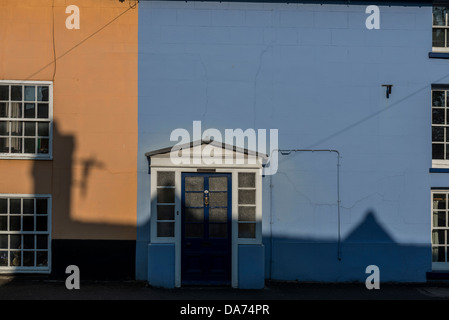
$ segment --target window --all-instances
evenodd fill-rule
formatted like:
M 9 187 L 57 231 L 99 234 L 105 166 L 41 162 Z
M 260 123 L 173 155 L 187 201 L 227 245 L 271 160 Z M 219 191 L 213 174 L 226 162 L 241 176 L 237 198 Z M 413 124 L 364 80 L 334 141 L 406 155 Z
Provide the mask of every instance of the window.
M 256 238 L 256 180 L 255 173 L 247 172 L 239 172 L 238 175 L 238 238 Z
M 12 195 L 10 196 L 0 195 L 0 272 L 11 272 L 15 271 L 22 272 L 34 272 L 38 271 L 49 272 L 50 241 L 50 207 L 51 205 L 49 196 L 20 196 Z
M 432 44 L 433 50 L 438 51 L 449 51 L 449 22 L 448 17 L 449 7 L 436 6 L 433 7 L 432 40 Z
M 175 203 L 175 172 L 158 171 L 157 174 L 157 188 L 156 192 L 157 202 L 157 237 L 174 237 Z
M 51 135 L 52 101 L 51 84 L 47 82 L 43 83 L 26 82 L 20 83 L 11 83 L 0 81 L 0 157 L 33 158 L 51 158 Z
M 449 191 L 439 191 L 433 191 L 432 196 L 432 261 L 434 265 L 445 265 L 449 268 L 449 254 L 448 250 L 449 242 L 449 232 L 448 215 L 449 209 L 448 205 L 449 201 Z
M 432 160 L 449 160 L 449 99 L 449 87 L 446 91 L 442 86 L 441 89 L 433 89 L 432 92 Z

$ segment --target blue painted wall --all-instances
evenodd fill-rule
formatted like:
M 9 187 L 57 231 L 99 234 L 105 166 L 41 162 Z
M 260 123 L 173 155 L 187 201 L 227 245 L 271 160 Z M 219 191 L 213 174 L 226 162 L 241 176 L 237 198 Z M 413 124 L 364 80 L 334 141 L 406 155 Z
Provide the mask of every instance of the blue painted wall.
M 366 6 L 255 3 L 145 2 L 139 3 L 139 85 L 138 200 L 137 261 L 147 261 L 150 180 L 145 152 L 172 145 L 169 139 L 172 129 L 184 128 L 192 132 L 192 121 L 201 119 L 203 128 L 230 128 L 279 129 L 279 147 L 283 149 L 335 149 L 341 152 L 340 183 L 340 218 L 337 212 L 337 159 L 334 153 L 295 153 L 279 156 L 279 169 L 276 175 L 263 177 L 263 226 L 266 278 L 285 280 L 330 281 L 366 281 L 365 267 L 372 264 L 380 266 L 381 281 L 425 281 L 425 273 L 431 270 L 430 229 L 430 191 L 433 182 L 448 187 L 449 180 L 443 176 L 431 179 L 430 83 L 449 83 L 446 61 L 427 58 L 432 42 L 431 7 L 380 6 L 381 17 L 380 30 L 366 30 Z M 137 278 L 146 279 L 147 265 L 137 263 Z M 383 84 L 394 84 L 390 98 L 386 99 Z

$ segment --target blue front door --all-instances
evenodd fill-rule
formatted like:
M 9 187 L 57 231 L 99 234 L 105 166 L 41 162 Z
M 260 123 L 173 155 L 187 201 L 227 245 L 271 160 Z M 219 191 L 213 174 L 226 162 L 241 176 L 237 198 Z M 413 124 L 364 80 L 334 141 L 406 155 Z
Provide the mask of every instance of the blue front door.
M 231 210 L 232 206 L 231 195 L 231 174 L 207 173 L 182 173 L 182 205 L 181 278 L 182 284 L 198 284 L 227 285 L 231 283 Z

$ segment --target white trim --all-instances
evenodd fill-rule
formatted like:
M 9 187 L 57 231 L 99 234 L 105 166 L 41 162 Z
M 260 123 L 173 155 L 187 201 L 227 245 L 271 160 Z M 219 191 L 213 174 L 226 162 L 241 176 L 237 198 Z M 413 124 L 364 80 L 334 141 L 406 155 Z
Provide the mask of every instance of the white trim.
M 52 194 L 25 194 L 1 193 L 0 197 L 5 198 L 19 198 L 23 199 L 30 198 L 36 199 L 37 198 L 44 198 L 48 199 L 47 204 L 47 231 L 16 231 L 12 232 L 4 231 L 0 231 L 0 234 L 28 234 L 37 235 L 41 234 L 48 235 L 47 242 L 47 249 L 44 251 L 47 251 L 47 267 L 23 267 L 25 266 L 17 267 L 0 267 L 0 274 L 17 273 L 41 273 L 50 274 L 52 269 L 52 250 L 51 246 L 52 232 Z M 37 252 L 39 249 L 30 249 L 30 251 Z M 7 248 L 8 251 L 14 251 L 14 249 Z
M 431 247 L 432 271 L 449 271 L 449 245 L 446 244 L 441 247 L 446 247 L 447 262 L 433 262 L 433 241 L 432 234 L 434 230 L 433 211 L 436 210 L 443 210 L 441 209 L 433 209 L 433 195 L 438 193 L 445 194 L 449 198 L 449 189 L 446 190 L 442 189 L 441 190 L 437 189 L 433 189 L 431 192 L 431 221 L 430 239 Z M 435 227 L 439 230 L 447 230 L 446 235 L 449 231 L 449 221 L 447 221 L 449 213 L 449 208 L 445 208 L 446 218 L 446 224 L 448 224 L 448 227 Z M 448 207 L 449 205 L 449 201 L 446 199 Z
M 48 85 L 49 87 L 49 116 L 47 121 L 50 123 L 49 128 L 49 147 L 48 154 L 28 154 L 4 153 L 0 153 L 0 159 L 6 159 L 11 160 L 15 159 L 20 160 L 53 160 L 53 96 L 53 87 L 54 85 L 52 81 L 23 80 L 0 80 L 0 84 L 20 85 Z M 16 121 L 33 121 L 32 118 L 17 118 Z M 37 122 L 45 120 L 35 118 Z M 24 103 L 24 100 L 21 101 Z

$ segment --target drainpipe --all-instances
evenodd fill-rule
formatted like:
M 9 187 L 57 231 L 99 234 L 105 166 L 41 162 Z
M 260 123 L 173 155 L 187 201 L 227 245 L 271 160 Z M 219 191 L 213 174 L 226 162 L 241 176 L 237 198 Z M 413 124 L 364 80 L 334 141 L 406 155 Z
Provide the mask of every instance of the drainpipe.
M 272 151 L 277 151 L 283 155 L 289 155 L 293 152 L 332 152 L 337 154 L 337 210 L 338 226 L 337 249 L 337 259 L 341 262 L 341 223 L 340 219 L 341 215 L 340 210 L 341 205 L 340 196 L 340 160 L 341 156 L 339 151 L 334 149 L 276 149 Z M 270 262 L 270 277 L 271 279 L 272 267 L 272 259 L 273 245 L 272 226 L 273 222 L 272 201 L 272 189 L 273 187 L 271 175 L 270 176 L 270 231 L 271 239 Z

